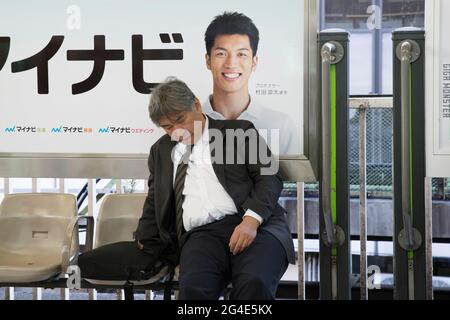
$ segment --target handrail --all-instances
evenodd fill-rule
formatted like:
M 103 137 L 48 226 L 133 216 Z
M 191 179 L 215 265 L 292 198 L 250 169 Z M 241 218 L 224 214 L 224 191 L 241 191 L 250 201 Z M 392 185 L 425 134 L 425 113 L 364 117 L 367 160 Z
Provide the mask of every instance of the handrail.
M 332 246 L 337 245 L 336 229 L 333 222 L 331 204 L 331 167 L 330 163 L 331 155 L 331 134 L 330 130 L 331 120 L 331 114 L 330 79 L 331 65 L 335 64 L 341 61 L 343 57 L 343 49 L 342 45 L 335 41 L 328 41 L 321 48 L 322 80 L 322 174 L 321 183 L 322 181 L 323 216 L 325 225 L 326 237 L 327 242 Z
M 411 123 L 411 64 L 419 58 L 420 54 L 420 48 L 417 42 L 413 40 L 405 40 L 398 44 L 396 51 L 397 57 L 401 62 L 401 74 L 400 78 L 401 86 L 401 168 L 402 175 L 401 180 L 401 187 L 402 195 L 401 199 L 402 207 L 402 212 L 405 247 L 408 250 L 416 250 L 420 241 L 416 238 L 412 223 L 412 216 L 411 187 L 411 159 L 412 153 L 411 136 L 412 132 Z
M 331 192 L 330 161 L 329 163 L 330 155 L 330 107 L 331 103 L 330 98 L 330 74 L 331 58 L 336 50 L 335 44 L 329 42 L 324 44 L 321 51 L 322 61 L 322 160 L 322 183 L 323 215 L 328 243 L 332 244 L 335 243 L 335 234 L 333 229 L 333 225 L 331 209 L 331 201 L 330 196 Z

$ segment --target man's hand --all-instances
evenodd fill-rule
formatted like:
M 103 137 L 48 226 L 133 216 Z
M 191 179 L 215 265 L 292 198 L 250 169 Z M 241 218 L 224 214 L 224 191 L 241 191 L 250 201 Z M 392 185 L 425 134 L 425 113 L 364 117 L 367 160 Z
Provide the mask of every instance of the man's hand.
M 139 249 L 142 250 L 143 250 L 144 247 L 142 243 L 138 240 L 137 243 Z
M 230 250 L 235 256 L 245 250 L 254 240 L 256 236 L 259 225 L 259 221 L 254 218 L 250 216 L 244 216 L 243 221 L 235 228 L 230 240 L 229 244 Z

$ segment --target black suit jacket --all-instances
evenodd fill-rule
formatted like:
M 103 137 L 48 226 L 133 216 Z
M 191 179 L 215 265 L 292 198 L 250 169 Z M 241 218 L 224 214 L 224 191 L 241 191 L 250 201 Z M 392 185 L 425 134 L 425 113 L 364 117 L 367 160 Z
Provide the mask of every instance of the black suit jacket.
M 226 129 L 239 130 L 256 129 L 251 122 L 244 120 L 216 120 L 209 118 L 209 129 L 219 129 L 223 134 L 223 161 L 219 163 L 213 163 L 213 169 L 220 183 L 232 198 L 238 211 L 238 215 L 243 216 L 246 210 L 250 209 L 260 215 L 264 220 L 260 228 L 268 231 L 280 241 L 284 248 L 290 263 L 295 263 L 295 255 L 291 235 L 285 217 L 285 210 L 277 203 L 282 189 L 282 180 L 278 172 L 270 175 L 261 175 L 261 168 L 269 166 L 269 164 L 264 165 L 258 159 L 257 163 L 250 163 L 247 158 L 239 163 L 230 164 L 225 162 L 227 151 L 234 147 L 234 155 L 238 154 L 238 143 L 236 139 L 226 142 Z M 158 258 L 173 257 L 165 259 L 174 262 L 178 246 L 175 225 L 175 202 L 173 188 L 173 163 L 171 159 L 171 154 L 176 142 L 171 140 L 168 135 L 163 135 L 151 148 L 148 160 L 150 175 L 148 182 L 148 193 L 135 235 L 136 239 L 144 244 L 144 250 Z M 258 141 L 266 150 L 269 155 L 270 151 L 262 138 L 257 134 Z M 244 143 L 245 150 L 249 150 L 251 141 L 247 138 Z M 211 148 L 212 156 L 216 156 L 218 151 Z

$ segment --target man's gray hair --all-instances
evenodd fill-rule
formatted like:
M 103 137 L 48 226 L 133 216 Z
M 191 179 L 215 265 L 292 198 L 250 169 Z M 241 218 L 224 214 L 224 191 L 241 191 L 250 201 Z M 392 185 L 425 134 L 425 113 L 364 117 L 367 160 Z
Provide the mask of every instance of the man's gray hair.
M 159 126 L 160 120 L 163 116 L 168 117 L 166 116 L 186 111 L 193 111 L 194 109 L 195 95 L 184 82 L 173 77 L 168 77 L 165 81 L 161 83 L 152 90 L 149 106 L 149 114 L 153 123 Z

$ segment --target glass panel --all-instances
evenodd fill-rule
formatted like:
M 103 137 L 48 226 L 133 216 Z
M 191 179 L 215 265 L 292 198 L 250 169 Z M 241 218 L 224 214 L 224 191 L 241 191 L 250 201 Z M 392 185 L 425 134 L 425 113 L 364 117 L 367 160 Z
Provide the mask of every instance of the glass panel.
M 394 29 L 402 27 L 406 27 L 410 26 L 422 28 L 424 27 L 424 12 L 425 0 L 404 1 L 406 0 L 382 0 L 383 14 L 383 29 Z
M 366 12 L 368 7 L 372 5 L 372 0 L 325 0 L 325 28 L 341 28 L 350 31 L 361 29 L 367 29 L 367 20 L 369 16 Z
M 331 28 L 342 28 L 351 33 L 350 42 L 350 95 L 392 94 L 392 45 L 391 34 L 392 30 L 402 27 L 424 27 L 424 0 L 333 0 L 322 0 L 322 29 Z
M 393 29 L 403 27 L 412 26 L 422 28 L 424 27 L 424 0 L 324 0 L 325 6 L 324 10 L 325 16 L 325 28 L 340 28 L 345 29 L 351 32 L 355 30 L 369 30 L 368 25 L 376 16 L 378 12 L 382 13 L 382 29 Z M 371 6 L 376 6 L 380 9 L 375 9 Z
M 381 86 L 383 94 L 393 94 L 393 82 L 392 84 L 393 78 L 392 72 L 393 64 L 393 59 L 392 36 L 390 31 L 383 31 L 382 38 L 382 57 L 381 64 L 382 68 L 381 73 L 381 77 L 382 81 Z
M 372 60 L 373 53 L 372 48 L 372 36 L 368 33 L 353 33 L 351 37 L 349 45 L 351 63 L 349 65 L 349 89 L 351 95 L 360 95 L 372 92 L 372 75 L 373 71 Z

